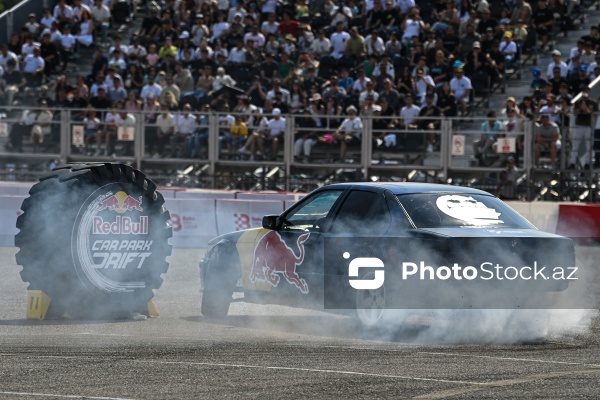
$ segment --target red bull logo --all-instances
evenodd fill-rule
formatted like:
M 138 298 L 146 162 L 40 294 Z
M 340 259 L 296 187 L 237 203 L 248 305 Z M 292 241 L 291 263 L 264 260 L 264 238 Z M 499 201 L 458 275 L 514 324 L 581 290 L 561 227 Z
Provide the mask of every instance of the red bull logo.
M 143 196 L 139 196 L 137 200 L 126 193 L 121 191 L 114 194 L 102 195 L 98 197 L 98 201 L 100 204 L 100 208 L 97 210 L 100 211 L 107 209 L 110 211 L 114 211 L 120 214 L 130 211 L 136 210 L 141 212 L 143 211 L 142 204 Z
M 303 263 L 305 252 L 304 243 L 308 238 L 310 233 L 303 234 L 299 236 L 296 243 L 300 254 L 297 256 L 292 248 L 288 247 L 277 231 L 270 231 L 260 239 L 255 249 L 252 269 L 250 273 L 249 278 L 252 283 L 259 281 L 267 282 L 276 288 L 280 280 L 280 273 L 284 276 L 289 283 L 295 285 L 302 293 L 306 294 L 310 291 L 305 280 L 300 278 L 296 271 L 296 267 Z

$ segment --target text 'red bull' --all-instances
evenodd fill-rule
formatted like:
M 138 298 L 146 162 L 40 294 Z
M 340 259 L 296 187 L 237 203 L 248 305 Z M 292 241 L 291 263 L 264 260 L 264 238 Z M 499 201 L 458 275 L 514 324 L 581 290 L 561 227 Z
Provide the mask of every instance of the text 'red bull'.
M 138 222 L 133 222 L 132 217 L 122 216 L 117 216 L 115 222 L 107 222 L 100 216 L 94 216 L 93 223 L 92 233 L 98 235 L 121 234 L 137 234 L 144 235 L 148 234 L 148 216 L 141 216 Z

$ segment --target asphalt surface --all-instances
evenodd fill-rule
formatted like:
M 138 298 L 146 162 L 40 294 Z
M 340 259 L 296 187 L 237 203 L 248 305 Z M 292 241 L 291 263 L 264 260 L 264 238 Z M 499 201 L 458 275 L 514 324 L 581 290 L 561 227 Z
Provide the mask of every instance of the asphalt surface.
M 199 315 L 200 298 L 197 265 L 203 251 L 175 250 L 165 282 L 154 298 L 160 317 L 141 321 L 96 322 L 92 321 L 29 321 L 25 319 L 26 286 L 20 279 L 14 248 L 0 248 L 3 276 L 0 282 L 0 399 L 77 398 L 120 399 L 333 398 L 337 399 L 356 398 L 600 398 L 600 324 L 596 318 L 590 323 L 573 317 L 572 311 L 550 318 L 550 329 L 558 333 L 545 342 L 529 342 L 519 339 L 519 332 L 508 332 L 499 312 L 491 311 L 470 325 L 441 322 L 429 317 L 412 316 L 403 332 L 373 338 L 358 330 L 350 318 L 278 306 L 261 306 L 237 302 L 232 305 L 229 318 L 219 323 L 208 321 Z

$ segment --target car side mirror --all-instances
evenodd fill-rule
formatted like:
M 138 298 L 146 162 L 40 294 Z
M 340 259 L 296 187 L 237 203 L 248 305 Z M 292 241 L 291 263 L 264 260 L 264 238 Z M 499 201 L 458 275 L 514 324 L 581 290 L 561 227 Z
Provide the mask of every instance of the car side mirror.
M 267 215 L 263 217 L 262 222 L 262 226 L 264 229 L 275 230 L 277 229 L 279 215 Z

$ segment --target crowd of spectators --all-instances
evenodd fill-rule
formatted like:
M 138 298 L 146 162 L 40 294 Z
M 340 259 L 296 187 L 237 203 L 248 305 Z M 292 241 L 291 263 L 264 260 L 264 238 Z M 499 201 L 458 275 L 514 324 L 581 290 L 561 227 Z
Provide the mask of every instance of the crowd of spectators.
M 118 125 L 135 126 L 137 117 L 156 127 L 145 133 L 148 154 L 157 156 L 202 157 L 207 141 L 207 111 L 224 113 L 219 122 L 227 128 L 221 146 L 241 154 L 276 157 L 283 133 L 281 120 L 289 113 L 301 114 L 294 152 L 297 159 L 310 158 L 312 146 L 318 143 L 340 143 L 340 161 L 345 159 L 346 147 L 360 144 L 363 116 L 374 116 L 376 146 L 395 147 L 397 138 L 388 131 L 419 129 L 426 130 L 426 149 L 433 152 L 438 146 L 439 116 L 467 115 L 482 77 L 497 83 L 526 53 L 552 51 L 553 62 L 547 68 L 534 70 L 531 93 L 519 103 L 513 98 L 502 111 L 504 134 L 513 129 L 519 118 L 539 121 L 545 127 L 540 111 L 560 127 L 568 116 L 563 106 L 600 72 L 596 54 L 600 43 L 599 28 L 594 26 L 563 62 L 559 51 L 547 47 L 556 32 L 570 30 L 576 1 L 541 0 L 530 3 L 523 0 L 347 0 L 165 0 L 143 1 L 147 13 L 137 31 L 109 35 L 117 13 L 132 13 L 142 0 L 58 0 L 55 7 L 31 18 L 0 50 L 0 92 L 6 104 L 12 104 L 16 94 L 28 86 L 37 87 L 60 74 L 43 106 L 96 109 L 75 114 L 85 125 L 86 146 L 81 151 L 97 155 L 114 153 Z M 96 46 L 91 73 L 72 82 L 63 74 L 83 47 Z M 553 150 L 553 161 L 561 135 L 542 131 L 535 150 Z M 489 132 L 476 146 L 478 157 L 484 159 L 493 136 Z

